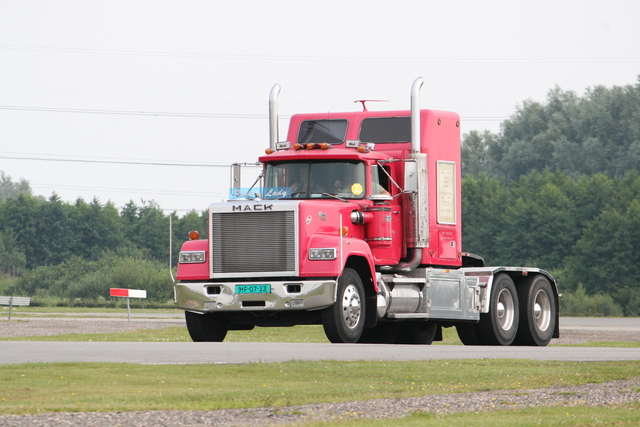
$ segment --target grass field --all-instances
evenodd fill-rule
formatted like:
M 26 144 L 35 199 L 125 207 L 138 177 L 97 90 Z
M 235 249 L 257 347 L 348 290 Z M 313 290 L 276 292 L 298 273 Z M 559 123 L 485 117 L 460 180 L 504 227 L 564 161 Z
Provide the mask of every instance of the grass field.
M 500 360 L 454 360 L 395 362 L 377 362 L 295 361 L 283 363 L 261 363 L 234 365 L 140 365 L 109 363 L 63 363 L 8 365 L 0 366 L 0 414 L 14 414 L 65 411 L 200 410 L 297 405 L 309 403 L 362 400 L 384 397 L 392 398 L 492 390 L 522 390 L 560 385 L 579 385 L 595 382 L 637 378 L 640 374 L 640 361 L 583 363 L 575 362 L 544 362 L 504 359 Z
M 275 407 L 313 403 L 421 396 L 432 394 L 458 393 L 488 390 L 524 390 L 560 385 L 578 385 L 622 379 L 640 379 L 640 361 L 618 362 L 539 362 L 524 360 L 441 360 L 420 362 L 296 362 L 236 365 L 145 365 L 102 363 L 25 364 L 0 366 L 0 415 L 69 411 L 208 410 L 230 408 Z M 353 426 L 369 425 L 434 426 L 513 426 L 555 425 L 584 426 L 640 426 L 640 403 L 630 405 L 593 408 L 582 407 L 536 408 L 524 410 L 440 415 L 429 413 L 417 413 L 401 419 L 387 420 L 352 420 L 305 424 L 312 426 L 326 425 Z M 22 340 L 86 341 L 159 341 L 190 342 L 185 326 L 107 334 L 71 334 L 48 337 L 23 337 Z M 253 331 L 234 331 L 229 333 L 228 341 L 313 342 L 327 342 L 321 326 L 299 326 L 292 328 L 257 328 Z M 460 343 L 454 329 L 444 329 L 444 344 Z M 74 309 L 76 313 L 93 312 Z M 150 318 L 158 310 L 150 310 Z M 634 346 L 638 343 L 621 343 Z

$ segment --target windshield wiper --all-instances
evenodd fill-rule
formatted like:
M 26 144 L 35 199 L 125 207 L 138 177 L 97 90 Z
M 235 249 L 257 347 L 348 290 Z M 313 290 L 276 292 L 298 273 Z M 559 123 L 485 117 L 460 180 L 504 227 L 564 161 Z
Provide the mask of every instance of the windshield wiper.
M 322 193 L 322 195 L 331 197 L 348 203 L 348 200 L 345 199 L 341 197 L 336 194 L 326 193 Z

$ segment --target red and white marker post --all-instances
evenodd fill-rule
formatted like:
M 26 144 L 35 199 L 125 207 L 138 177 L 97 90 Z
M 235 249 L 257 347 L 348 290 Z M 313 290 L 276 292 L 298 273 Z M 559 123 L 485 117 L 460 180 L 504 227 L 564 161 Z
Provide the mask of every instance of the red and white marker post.
M 131 321 L 130 310 L 130 302 L 129 298 L 133 297 L 136 298 L 147 298 L 147 291 L 145 290 L 126 289 L 120 288 L 110 288 L 110 296 L 125 297 L 127 298 L 127 304 L 128 320 Z

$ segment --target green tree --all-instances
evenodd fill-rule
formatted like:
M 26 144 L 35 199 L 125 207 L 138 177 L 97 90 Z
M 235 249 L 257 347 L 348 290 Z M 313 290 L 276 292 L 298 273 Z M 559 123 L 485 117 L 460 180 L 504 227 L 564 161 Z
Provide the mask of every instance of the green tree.
M 605 211 L 592 221 L 574 247 L 574 254 L 570 261 L 571 274 L 569 284 L 574 287 L 579 283 L 583 284 L 586 292 L 591 295 L 600 293 L 604 293 L 612 295 L 616 303 L 623 307 L 627 315 L 640 313 L 640 287 L 638 287 L 637 266 L 640 262 L 640 254 L 637 249 L 637 243 L 640 238 L 640 199 L 631 201 L 625 212 L 611 209 Z
M 102 205 L 98 199 L 94 198 L 90 204 L 86 203 L 83 199 L 79 198 L 72 207 L 71 212 L 71 219 L 76 237 L 74 245 L 73 253 L 86 259 L 97 259 L 102 252 L 107 251 L 113 251 L 127 244 L 124 238 L 122 221 L 117 210 L 112 202 Z
M 12 178 L 4 173 L 3 171 L 0 171 L 0 202 L 9 198 L 14 198 L 21 194 L 23 195 L 32 196 L 32 191 L 30 187 L 29 182 L 22 178 L 19 182 L 13 182 Z
M 26 258 L 26 268 L 29 269 L 39 265 L 38 242 L 39 237 L 38 232 L 38 218 L 45 202 L 33 196 L 20 193 L 17 197 L 8 199 L 0 204 L 0 229 L 4 232 L 6 236 L 10 236 L 16 247 L 23 253 Z
M 477 177 L 469 176 L 462 180 L 462 201 L 463 251 L 478 254 L 484 258 L 486 262 L 492 264 L 499 263 L 500 257 L 500 248 L 495 243 L 495 239 L 500 233 L 504 225 L 505 220 L 504 211 L 509 204 L 510 195 L 504 179 L 491 179 L 484 174 Z
M 565 176 L 546 173 L 521 177 L 518 184 L 513 186 L 511 190 L 512 195 L 504 213 L 505 218 L 502 229 L 497 235 L 495 239 L 501 253 L 499 259 L 505 264 L 535 266 L 546 269 L 553 269 L 561 266 L 565 258 L 571 253 L 571 249 L 577 237 L 577 229 L 573 213 L 574 209 L 571 201 L 564 192 L 563 185 Z
M 461 153 L 462 171 L 463 177 L 470 175 L 478 176 L 492 166 L 489 163 L 489 149 L 491 145 L 495 143 L 494 140 L 495 136 L 490 131 L 486 131 L 482 133 L 474 130 L 464 136 L 461 145 Z
M 17 244 L 12 232 L 0 230 L 0 272 L 10 276 L 19 276 L 26 267 L 26 257 Z
M 623 177 L 629 169 L 640 169 L 640 75 L 637 84 L 633 85 L 607 87 L 597 86 L 588 89 L 582 98 L 572 91 L 564 91 L 557 87 L 548 92 L 546 103 L 526 100 L 509 119 L 502 123 L 500 133 L 492 137 L 490 142 L 482 144 L 477 133 L 467 135 L 462 140 L 468 144 L 468 154 L 475 152 L 480 161 L 474 163 L 467 155 L 465 173 L 477 174 L 482 171 L 493 177 L 504 176 L 512 181 L 533 171 L 559 170 L 576 179 L 585 174 L 604 173 L 613 177 Z M 483 150 L 486 146 L 486 158 Z
M 70 218 L 68 205 L 62 202 L 60 198 L 54 193 L 47 202 L 42 204 L 36 212 L 35 223 L 37 240 L 33 241 L 35 258 L 33 261 L 34 265 L 53 265 L 58 264 L 73 254 L 73 250 L 75 243 L 75 236 Z
M 169 254 L 169 220 L 157 203 L 151 201 L 138 208 L 137 216 L 133 230 L 132 239 L 137 247 L 146 249 L 150 256 L 155 259 L 162 262 L 168 262 Z

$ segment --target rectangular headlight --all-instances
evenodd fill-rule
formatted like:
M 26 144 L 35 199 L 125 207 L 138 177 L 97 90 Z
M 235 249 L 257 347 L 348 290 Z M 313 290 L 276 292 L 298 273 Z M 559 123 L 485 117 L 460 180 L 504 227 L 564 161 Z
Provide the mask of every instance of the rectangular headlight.
M 337 252 L 336 248 L 310 248 L 308 254 L 309 260 L 334 260 L 337 256 Z
M 205 251 L 187 251 L 185 252 L 180 252 L 179 257 L 179 262 L 184 264 L 189 263 L 204 263 L 206 260 Z

